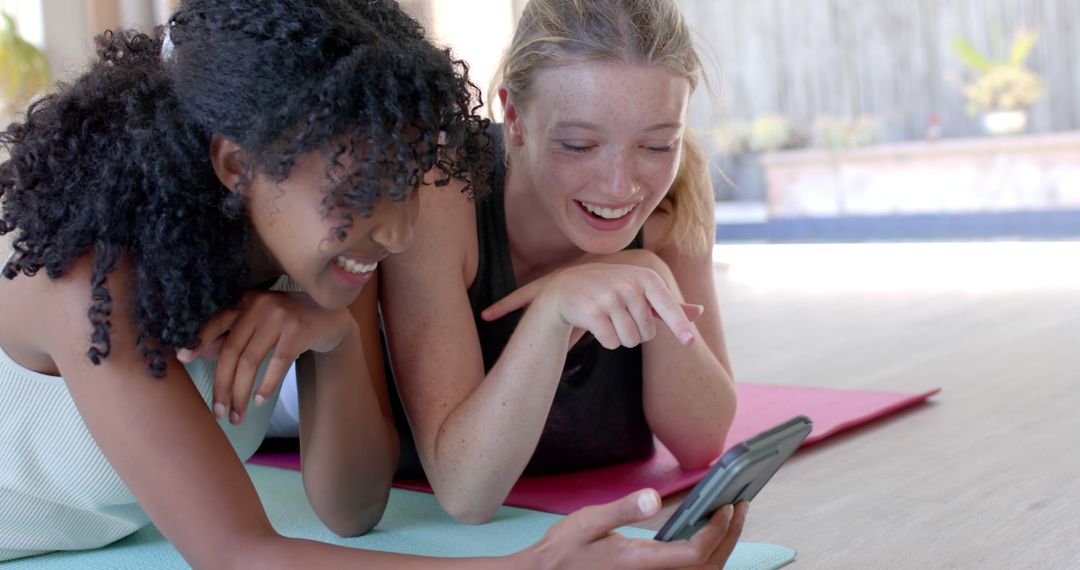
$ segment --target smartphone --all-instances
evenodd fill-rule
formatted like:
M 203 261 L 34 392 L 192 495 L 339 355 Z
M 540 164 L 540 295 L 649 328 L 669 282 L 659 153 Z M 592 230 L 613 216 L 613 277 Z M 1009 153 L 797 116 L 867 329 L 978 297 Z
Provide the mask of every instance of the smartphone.
M 705 476 L 694 488 L 676 511 L 656 535 L 656 540 L 667 541 L 689 539 L 697 530 L 706 525 L 712 514 L 726 504 L 752 500 L 783 464 L 798 448 L 811 431 L 812 423 L 808 417 L 799 415 L 731 448 L 719 459 Z

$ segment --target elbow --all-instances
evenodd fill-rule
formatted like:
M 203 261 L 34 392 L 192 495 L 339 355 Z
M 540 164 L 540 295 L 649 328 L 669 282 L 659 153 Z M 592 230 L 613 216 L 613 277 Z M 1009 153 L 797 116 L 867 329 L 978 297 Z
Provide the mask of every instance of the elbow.
M 464 524 L 475 525 L 485 524 L 491 521 L 494 516 L 494 510 L 488 510 L 471 508 L 446 508 L 446 512 L 457 521 Z
M 331 531 L 340 537 L 347 538 L 360 536 L 372 530 L 380 521 L 388 504 L 390 493 L 390 475 L 377 481 L 354 481 L 348 487 L 342 484 L 330 486 L 326 489 L 314 489 L 305 484 L 309 503 L 320 521 Z
M 710 434 L 704 434 L 689 445 L 667 445 L 682 469 L 687 470 L 701 469 L 709 466 L 724 452 L 727 429 Z
M 328 529 L 337 535 L 342 538 L 352 538 L 361 536 L 372 530 L 378 523 L 381 519 L 383 510 L 358 517 L 351 520 L 338 522 L 326 522 Z
M 320 519 L 327 528 L 340 537 L 349 538 L 361 536 L 372 530 L 381 520 L 388 502 L 389 495 L 388 493 L 377 500 L 372 501 L 367 504 L 349 509 L 345 512 L 326 512 L 326 509 L 321 509 L 325 512 L 316 511 Z
M 425 460 L 420 456 L 428 481 L 439 504 L 446 513 L 461 524 L 480 525 L 490 522 L 510 489 L 503 490 L 501 495 L 496 489 L 500 486 L 498 481 L 491 481 L 472 473 L 462 476 L 459 467 L 440 465 L 438 461 Z
M 391 487 L 398 460 L 398 449 L 395 440 L 381 460 L 352 468 L 320 470 L 310 467 L 303 474 L 304 489 L 310 505 L 322 523 L 339 537 L 348 538 L 364 535 L 379 523 L 389 502 Z
M 447 513 L 456 520 L 464 524 L 477 525 L 489 523 L 493 518 L 500 504 L 490 504 L 477 497 L 473 497 L 463 493 L 459 494 L 448 493 L 442 494 L 436 493 L 439 503 Z
M 681 469 L 686 470 L 694 470 L 709 467 L 712 462 L 720 456 L 720 448 L 708 449 L 689 451 L 677 454 L 673 453 L 675 455 Z

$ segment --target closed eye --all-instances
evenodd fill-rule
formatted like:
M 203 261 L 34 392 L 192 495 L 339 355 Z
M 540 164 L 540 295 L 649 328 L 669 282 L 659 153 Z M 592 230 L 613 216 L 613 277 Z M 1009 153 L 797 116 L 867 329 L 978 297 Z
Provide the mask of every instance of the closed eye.
M 579 153 L 583 153 L 588 151 L 594 148 L 594 145 L 587 145 L 583 146 L 571 144 L 564 141 L 560 141 L 560 144 L 563 149 L 572 152 Z
M 675 150 L 679 140 L 676 140 L 669 144 L 665 145 L 646 145 L 645 148 L 651 152 L 662 153 L 669 153 Z

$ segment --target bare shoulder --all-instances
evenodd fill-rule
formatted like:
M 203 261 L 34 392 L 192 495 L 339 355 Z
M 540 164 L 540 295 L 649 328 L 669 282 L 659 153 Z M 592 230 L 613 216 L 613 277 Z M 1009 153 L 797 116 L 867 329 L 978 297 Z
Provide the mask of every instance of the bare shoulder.
M 473 348 L 463 334 L 473 324 L 467 291 L 476 272 L 477 257 L 476 216 L 474 203 L 455 186 L 426 187 L 422 190 L 420 214 L 414 225 L 414 243 L 407 251 L 391 256 L 379 265 L 379 299 L 394 366 L 394 373 L 400 385 L 416 385 L 426 379 L 440 377 L 434 369 L 446 370 L 447 363 L 472 350 L 480 363 L 478 340 Z M 413 358 L 409 357 L 431 349 L 438 346 L 440 351 L 453 349 L 454 353 L 444 358 Z M 407 408 L 411 400 L 409 393 L 402 393 Z
M 83 353 L 90 345 L 91 326 L 87 314 L 92 302 L 92 253 L 87 253 L 73 263 L 63 276 L 52 280 L 43 269 L 32 276 L 21 274 L 12 279 L 0 279 L 0 313 L 6 317 L 0 320 L 0 343 L 9 356 L 28 369 L 52 375 L 59 374 L 53 354 L 58 351 L 82 349 Z M 131 280 L 127 278 L 129 267 L 122 261 L 110 277 L 107 285 L 115 308 L 123 312 L 125 302 L 131 295 Z M 79 341 L 79 347 L 68 346 L 74 341 Z M 119 272 L 124 278 L 114 278 Z
M 105 457 L 142 508 L 162 532 L 195 567 L 211 565 L 220 552 L 273 533 L 240 461 L 187 372 L 171 351 L 166 350 L 164 375 L 156 379 L 149 374 L 147 358 L 136 348 L 139 328 L 134 317 L 135 284 L 131 262 L 122 258 L 105 282 L 112 303 L 108 318 L 111 352 L 94 365 L 87 356 L 92 328 L 86 314 L 92 302 L 92 256 L 87 254 L 58 279 L 47 281 L 48 299 L 53 306 L 44 312 L 54 335 L 43 346 L 53 359 L 84 424 Z
M 382 265 L 385 269 L 385 277 L 391 283 L 398 282 L 397 276 L 404 276 L 411 281 L 425 280 L 429 277 L 441 280 L 456 274 L 469 281 L 475 272 L 477 251 L 475 223 L 476 218 L 474 202 L 462 192 L 463 186 L 458 181 L 441 187 L 430 185 L 419 188 L 420 208 L 418 217 L 414 222 L 414 241 L 407 251 L 389 257 Z

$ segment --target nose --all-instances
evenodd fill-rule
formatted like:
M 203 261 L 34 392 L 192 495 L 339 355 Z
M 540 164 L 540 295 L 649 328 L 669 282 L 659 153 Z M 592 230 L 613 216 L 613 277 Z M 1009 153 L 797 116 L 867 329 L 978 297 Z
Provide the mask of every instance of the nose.
M 400 253 L 408 249 L 413 239 L 413 230 L 412 225 L 416 210 L 415 204 L 418 199 L 414 196 L 402 201 L 394 201 L 386 200 L 379 204 L 373 216 L 377 218 L 371 233 L 372 240 L 390 253 Z
M 633 196 L 637 188 L 635 169 L 633 158 L 628 151 L 621 151 L 616 153 L 611 162 L 610 169 L 608 176 L 607 192 L 612 198 L 619 199 L 625 199 Z

